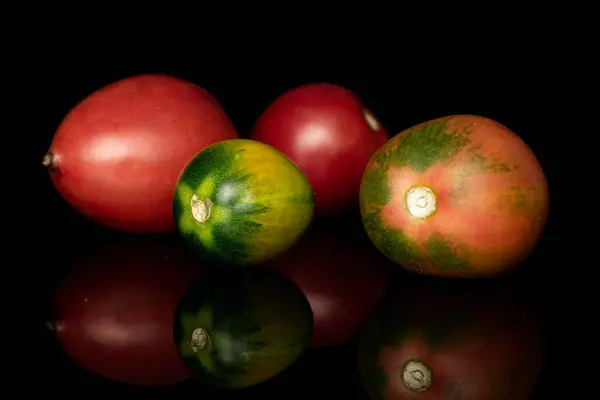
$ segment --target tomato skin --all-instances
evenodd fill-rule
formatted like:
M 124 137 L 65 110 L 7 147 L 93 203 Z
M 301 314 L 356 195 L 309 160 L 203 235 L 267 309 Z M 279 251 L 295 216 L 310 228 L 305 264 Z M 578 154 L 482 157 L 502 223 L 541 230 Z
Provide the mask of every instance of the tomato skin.
M 119 382 L 141 385 L 169 385 L 186 379 L 191 375 L 179 357 L 172 336 L 172 325 L 177 304 L 193 280 L 202 275 L 197 259 L 191 256 L 184 246 L 174 242 L 164 243 L 148 240 L 127 239 L 123 242 L 112 242 L 87 255 L 66 277 L 56 291 L 53 301 L 55 317 L 53 323 L 57 338 L 66 352 L 76 363 L 90 371 Z
M 49 167 L 52 182 L 62 197 L 79 212 L 98 223 L 118 230 L 136 233 L 162 233 L 176 230 L 172 215 L 172 202 L 177 178 L 187 161 L 200 150 L 218 141 L 237 138 L 236 130 L 216 99 L 205 90 L 191 83 L 168 75 L 147 74 L 134 76 L 117 81 L 92 93 L 70 111 L 57 129 L 44 162 Z
M 266 264 L 289 278 L 300 287 L 308 299 L 313 311 L 314 328 L 311 346 L 316 347 L 334 346 L 342 344 L 351 337 L 378 301 L 384 296 L 387 285 L 387 271 L 384 265 L 385 261 L 367 239 L 360 240 L 348 234 L 340 227 L 331 228 L 323 224 L 315 224 L 292 249 Z
M 355 94 L 348 89 L 329 83 L 311 83 L 285 92 L 265 109 L 255 125 L 251 138 L 273 146 L 283 152 L 294 161 L 305 174 L 312 185 L 315 194 L 316 210 L 317 215 L 336 214 L 358 204 L 358 193 L 362 174 L 372 154 L 387 141 L 388 135 L 386 130 L 364 106 Z

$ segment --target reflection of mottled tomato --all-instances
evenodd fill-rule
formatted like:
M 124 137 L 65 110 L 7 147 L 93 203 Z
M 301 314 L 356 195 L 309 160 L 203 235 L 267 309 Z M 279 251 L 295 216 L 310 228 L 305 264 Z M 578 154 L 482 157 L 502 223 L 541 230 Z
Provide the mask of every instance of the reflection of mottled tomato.
M 54 304 L 56 334 L 68 355 L 83 367 L 113 380 L 140 385 L 157 385 L 170 384 L 186 379 L 189 373 L 178 355 L 172 336 L 172 327 L 177 304 L 193 279 L 200 275 L 198 259 L 189 256 L 185 247 L 177 242 L 158 242 L 150 239 L 140 240 L 130 239 L 102 246 L 95 252 L 87 256 L 64 280 L 55 295 Z
M 284 93 L 266 108 L 258 120 L 251 134 L 251 138 L 272 146 L 280 150 L 293 160 L 307 177 L 315 194 L 315 210 L 317 214 L 336 214 L 358 204 L 358 196 L 361 176 L 372 154 L 388 140 L 387 132 L 383 126 L 351 90 L 329 83 L 311 83 L 292 89 Z
M 528 399 L 533 389 L 540 369 L 540 346 L 537 327 L 524 308 L 507 296 L 489 293 L 485 294 L 485 289 L 474 292 L 464 287 L 454 289 L 444 288 L 418 286 L 385 299 L 367 321 L 360 338 L 359 367 L 362 382 L 369 395 L 375 400 L 395 400 L 418 399 L 428 400 L 449 399 L 522 400 Z
M 383 297 L 386 287 L 386 271 L 382 264 L 384 260 L 367 239 L 357 240 L 342 229 L 327 227 L 321 224 L 313 226 L 293 248 L 268 264 L 290 278 L 302 289 L 310 302 L 314 317 L 314 329 L 311 346 L 331 346 L 340 344 L 351 337 L 375 304 Z

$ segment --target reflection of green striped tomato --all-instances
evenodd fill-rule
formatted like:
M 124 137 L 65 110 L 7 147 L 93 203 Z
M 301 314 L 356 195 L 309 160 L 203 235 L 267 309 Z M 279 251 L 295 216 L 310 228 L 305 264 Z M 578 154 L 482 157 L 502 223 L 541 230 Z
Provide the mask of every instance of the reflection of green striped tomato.
M 217 143 L 206 148 L 195 156 L 187 165 L 178 179 L 174 202 L 174 216 L 180 232 L 186 241 L 207 259 L 237 265 L 248 265 L 261 263 L 285 251 L 297 241 L 309 225 L 314 211 L 314 197 L 309 182 L 300 170 L 281 152 L 260 142 L 243 139 L 235 139 Z
M 192 285 L 180 302 L 175 316 L 174 339 L 180 355 L 190 370 L 203 382 L 222 388 L 239 388 L 251 386 L 265 381 L 277 375 L 292 365 L 308 346 L 313 331 L 313 315 L 307 299 L 296 285 L 276 272 L 258 267 L 244 272 L 239 270 L 216 276 L 209 276 Z

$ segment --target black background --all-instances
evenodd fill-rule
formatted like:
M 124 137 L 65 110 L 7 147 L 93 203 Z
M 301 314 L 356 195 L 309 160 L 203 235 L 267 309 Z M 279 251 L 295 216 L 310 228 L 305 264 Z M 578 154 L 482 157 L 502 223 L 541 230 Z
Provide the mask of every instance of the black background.
M 517 64 L 500 55 L 458 67 L 441 60 L 434 65 L 414 58 L 392 63 L 376 58 L 366 66 L 358 65 L 352 56 L 325 63 L 319 56 L 302 64 L 290 60 L 241 60 L 209 57 L 201 61 L 183 61 L 152 57 L 125 62 L 115 59 L 99 64 L 93 60 L 57 59 L 44 72 L 36 75 L 37 95 L 30 106 L 38 111 L 30 124 L 35 124 L 35 140 L 28 148 L 40 167 L 35 172 L 36 202 L 45 206 L 47 232 L 36 249 L 37 281 L 41 283 L 36 309 L 41 311 L 35 322 L 44 338 L 37 347 L 44 354 L 37 356 L 44 371 L 44 385 L 75 395 L 91 395 L 106 391 L 113 395 L 150 395 L 160 398 L 216 398 L 216 393 L 195 393 L 198 389 L 190 382 L 172 388 L 135 388 L 111 382 L 80 369 L 70 361 L 44 327 L 45 312 L 54 287 L 76 258 L 101 235 L 117 235 L 83 219 L 63 201 L 53 187 L 41 163 L 55 130 L 69 110 L 91 92 L 118 79 L 141 73 L 157 72 L 170 74 L 202 86 L 220 101 L 242 137 L 247 135 L 263 109 L 280 94 L 286 90 L 304 83 L 325 81 L 345 86 L 357 94 L 392 134 L 425 120 L 456 113 L 477 114 L 495 119 L 513 129 L 535 152 L 547 176 L 551 192 L 551 212 L 545 233 L 532 256 L 511 278 L 539 308 L 545 333 L 546 353 L 544 368 L 534 398 L 545 398 L 544 393 L 556 393 L 558 382 L 555 378 L 561 362 L 560 335 L 562 320 L 556 316 L 556 286 L 559 265 L 558 220 L 554 207 L 560 195 L 554 190 L 560 167 L 553 156 L 555 149 L 552 121 L 545 117 L 554 112 L 549 99 L 549 90 L 540 76 L 537 64 L 524 62 Z M 269 398 L 302 397 L 324 395 L 340 398 L 364 398 L 354 374 L 352 346 L 352 342 L 340 348 L 311 351 L 292 368 L 269 383 L 236 395 Z

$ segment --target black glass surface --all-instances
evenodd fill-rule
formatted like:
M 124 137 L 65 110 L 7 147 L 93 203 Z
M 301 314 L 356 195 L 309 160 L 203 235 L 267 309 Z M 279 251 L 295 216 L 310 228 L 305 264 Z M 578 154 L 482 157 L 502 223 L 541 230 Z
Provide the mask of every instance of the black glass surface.
M 170 386 L 129 385 L 111 380 L 80 367 L 68 356 L 55 337 L 51 302 L 57 288 L 74 271 L 102 254 L 110 265 L 111 253 L 117 261 L 125 251 L 133 261 L 136 251 L 187 252 L 177 233 L 161 236 L 136 237 L 104 228 L 84 218 L 64 201 L 53 186 L 41 161 L 62 118 L 80 101 L 92 92 L 113 81 L 140 73 L 155 72 L 167 73 L 200 85 L 218 99 L 231 119 L 241 137 L 247 137 L 256 119 L 268 104 L 286 90 L 304 83 L 327 81 L 347 87 L 356 93 L 378 117 L 392 135 L 419 122 L 450 114 L 476 114 L 492 118 L 508 126 L 520 136 L 535 153 L 545 172 L 551 191 L 551 211 L 544 233 L 532 254 L 512 274 L 489 282 L 469 283 L 446 281 L 442 285 L 464 292 L 476 303 L 479 297 L 498 289 L 527 309 L 532 323 L 540 329 L 539 344 L 542 350 L 542 364 L 531 399 L 547 398 L 557 383 L 553 374 L 560 366 L 554 327 L 559 324 L 553 311 L 556 301 L 552 287 L 556 279 L 557 247 L 557 228 L 552 208 L 557 165 L 551 156 L 550 126 L 540 118 L 541 112 L 531 105 L 542 98 L 537 88 L 527 84 L 526 76 L 488 76 L 484 73 L 463 76 L 391 73 L 320 71 L 316 68 L 310 71 L 263 71 L 259 74 L 243 71 L 226 74 L 217 67 L 152 65 L 128 68 L 97 69 L 78 66 L 67 66 L 40 78 L 42 89 L 38 102 L 44 103 L 43 111 L 36 118 L 41 127 L 30 146 L 31 152 L 39 155 L 40 165 L 35 175 L 36 201 L 44 205 L 47 231 L 36 252 L 44 256 L 36 269 L 36 280 L 40 283 L 36 319 L 40 334 L 37 347 L 42 355 L 36 356 L 37 370 L 44 370 L 44 387 L 82 398 L 91 394 L 178 399 L 198 398 L 209 399 L 255 397 L 265 399 L 306 398 L 318 396 L 369 399 L 358 379 L 356 363 L 358 340 L 356 335 L 342 345 L 326 348 L 310 348 L 288 369 L 271 380 L 251 388 L 233 390 L 215 389 L 197 383 L 193 378 Z M 316 223 L 333 225 L 355 238 L 367 240 L 357 211 L 350 211 L 335 218 L 320 219 Z M 390 275 L 388 294 L 423 284 L 423 279 L 387 263 Z

